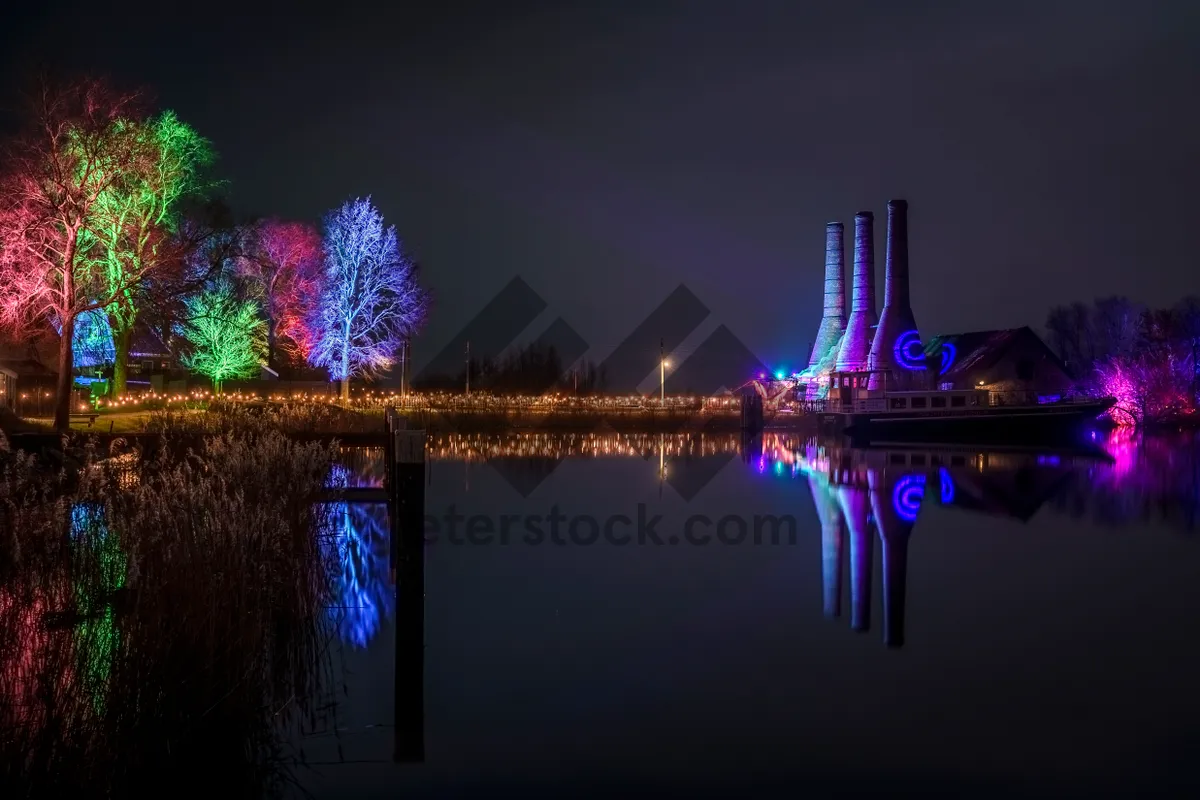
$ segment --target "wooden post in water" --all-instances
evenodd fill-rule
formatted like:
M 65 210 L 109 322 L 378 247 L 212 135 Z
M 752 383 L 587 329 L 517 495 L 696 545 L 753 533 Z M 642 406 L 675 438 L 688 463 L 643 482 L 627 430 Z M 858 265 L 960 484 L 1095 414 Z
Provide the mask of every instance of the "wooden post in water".
M 424 720 L 424 509 L 426 431 L 407 429 L 404 418 L 390 408 L 387 415 L 388 433 L 388 484 L 391 551 L 396 577 L 395 706 L 394 761 L 398 763 L 423 763 L 425 758 Z

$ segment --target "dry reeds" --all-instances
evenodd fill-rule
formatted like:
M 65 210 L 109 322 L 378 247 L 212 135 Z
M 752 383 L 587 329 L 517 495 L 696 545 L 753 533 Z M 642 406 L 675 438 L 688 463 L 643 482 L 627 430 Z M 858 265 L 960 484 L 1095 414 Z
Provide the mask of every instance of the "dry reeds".
M 0 475 L 0 756 L 4 796 L 135 796 L 185 782 L 189 789 L 240 796 L 273 794 L 287 778 L 281 746 L 283 728 L 314 714 L 318 686 L 327 685 L 331 632 L 328 614 L 336 565 L 321 540 L 329 528 L 327 507 L 318 502 L 334 454 L 330 447 L 298 443 L 249 419 L 225 417 L 217 430 L 184 448 L 169 420 L 159 420 L 166 445 L 152 455 L 131 451 L 112 458 L 89 450 L 76 474 L 46 473 L 35 459 L 19 454 L 9 457 Z

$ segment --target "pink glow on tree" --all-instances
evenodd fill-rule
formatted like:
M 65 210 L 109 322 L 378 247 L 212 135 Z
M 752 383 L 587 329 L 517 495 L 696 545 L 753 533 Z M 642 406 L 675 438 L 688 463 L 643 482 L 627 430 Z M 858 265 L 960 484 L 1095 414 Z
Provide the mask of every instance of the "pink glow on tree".
M 157 142 L 143 134 L 138 95 L 117 93 L 102 82 L 89 79 L 41 91 L 23 132 L 8 144 L 0 177 L 0 323 L 9 333 L 24 337 L 55 319 L 60 326 L 54 427 L 61 432 L 68 430 L 73 363 L 74 324 L 80 314 L 109 307 L 142 281 L 153 265 L 145 264 L 129 271 L 115 284 L 107 279 L 100 227 L 112 223 L 102 198 L 144 181 L 159 167 L 161 152 Z
M 246 254 L 239 261 L 239 271 L 249 282 L 262 305 L 268 326 L 268 365 L 277 370 L 280 353 L 295 362 L 303 363 L 309 357 L 316 339 L 307 310 L 320 293 L 323 262 L 322 240 L 318 231 L 308 224 L 268 219 L 258 223 L 251 232 Z

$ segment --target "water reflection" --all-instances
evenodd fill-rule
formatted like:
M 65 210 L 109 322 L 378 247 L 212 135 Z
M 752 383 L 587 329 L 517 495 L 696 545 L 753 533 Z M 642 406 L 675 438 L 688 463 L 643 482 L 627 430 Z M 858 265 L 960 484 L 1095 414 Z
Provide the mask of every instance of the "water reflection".
M 335 596 L 338 603 L 329 609 L 342 641 L 356 648 L 366 648 L 378 633 L 383 622 L 392 618 L 395 611 L 395 590 L 390 581 L 390 548 L 386 505 L 382 503 L 339 503 L 332 506 L 332 544 L 337 550 L 337 561 L 340 565 Z
M 383 488 L 386 471 L 384 460 L 384 449 L 380 447 L 343 447 L 339 448 L 335 461 L 332 465 L 326 487 L 337 489 Z
M 1188 531 L 1196 527 L 1200 497 L 1200 434 L 1143 436 L 1123 429 L 1070 450 L 997 451 L 967 446 L 944 448 L 926 454 L 929 462 L 921 465 L 922 454 L 916 452 L 914 476 L 889 489 L 900 493 L 901 506 L 892 510 L 912 522 L 926 491 L 934 493 L 939 504 L 991 511 L 1027 519 L 1044 504 L 1076 516 L 1090 516 L 1111 525 L 1156 519 Z M 829 458 L 831 453 L 879 452 L 853 449 L 843 442 L 822 442 L 813 437 L 769 432 L 750 441 L 735 433 L 610 433 L 512 433 L 442 434 L 430 437 L 427 453 L 430 462 L 484 463 L 499 471 L 524 494 L 531 494 L 565 459 L 637 459 L 658 461 L 658 477 L 689 499 L 735 456 L 762 474 L 796 477 L 811 458 Z M 383 448 L 343 448 L 328 484 L 333 488 L 379 488 L 383 486 Z M 1020 482 L 1042 469 L 1056 470 L 1063 484 L 1050 494 L 1030 494 Z M 984 491 L 970 482 L 966 495 L 957 487 L 964 474 L 1007 475 L 1014 480 L 1005 492 L 994 482 Z M 463 487 L 469 490 L 469 472 L 463 471 Z M 838 503 L 861 501 L 853 496 Z M 939 469 L 927 468 L 937 458 Z

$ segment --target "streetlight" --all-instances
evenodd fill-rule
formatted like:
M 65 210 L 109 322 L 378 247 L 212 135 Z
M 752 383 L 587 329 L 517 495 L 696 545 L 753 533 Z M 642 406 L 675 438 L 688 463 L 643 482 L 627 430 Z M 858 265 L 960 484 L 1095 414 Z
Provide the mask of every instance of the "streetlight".
M 660 403 L 665 405 L 665 370 L 668 365 L 669 367 L 669 362 L 665 358 L 660 361 Z

